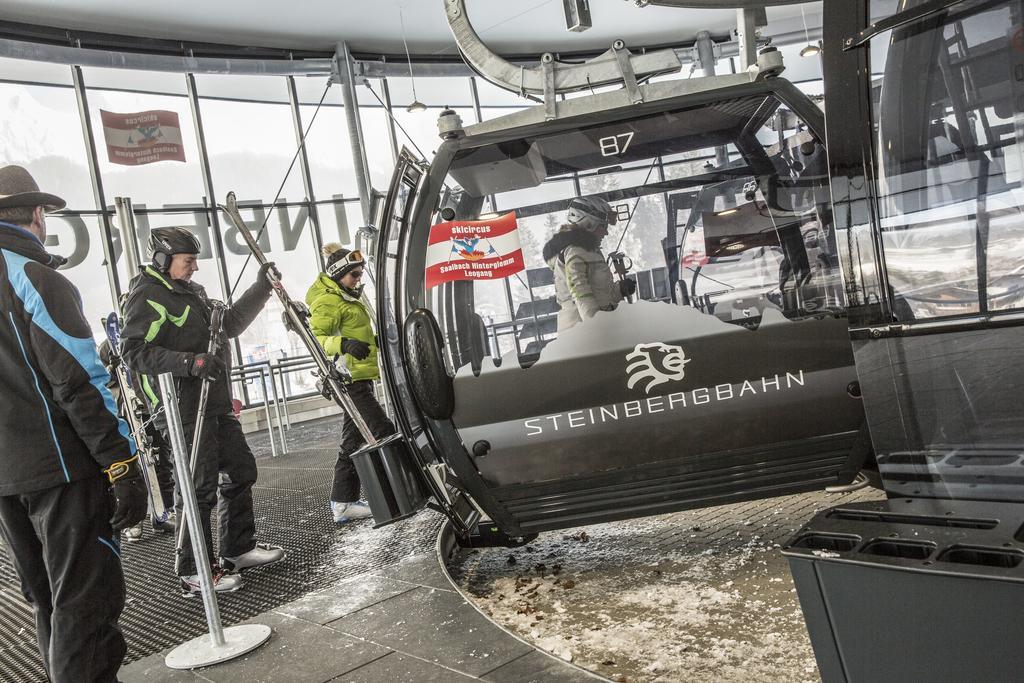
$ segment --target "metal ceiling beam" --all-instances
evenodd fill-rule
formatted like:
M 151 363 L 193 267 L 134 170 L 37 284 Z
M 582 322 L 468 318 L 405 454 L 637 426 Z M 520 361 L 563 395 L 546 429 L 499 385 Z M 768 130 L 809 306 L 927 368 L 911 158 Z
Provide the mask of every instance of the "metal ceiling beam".
M 637 7 L 654 6 L 661 6 L 681 8 L 714 9 L 731 8 L 744 9 L 753 9 L 774 6 L 782 6 L 806 3 L 811 0 L 679 0 L 634 0 Z
M 622 41 L 616 41 L 610 50 L 581 64 L 561 62 L 555 59 L 552 53 L 545 53 L 540 60 L 540 64 L 527 67 L 513 64 L 488 48 L 472 26 L 467 13 L 465 0 L 445 0 L 445 12 L 450 28 L 466 63 L 485 79 L 507 90 L 520 93 L 543 94 L 550 106 L 554 103 L 554 94 L 587 89 L 622 82 L 629 84 L 639 78 L 678 71 L 682 65 L 673 50 L 667 49 L 638 54 L 629 53 Z
M 10 58 L 41 62 L 107 68 L 120 68 L 162 72 L 214 74 L 325 76 L 331 75 L 332 59 L 320 58 L 288 60 L 275 60 L 243 58 L 190 57 L 136 52 L 122 52 L 4 39 L 0 39 L 0 56 Z

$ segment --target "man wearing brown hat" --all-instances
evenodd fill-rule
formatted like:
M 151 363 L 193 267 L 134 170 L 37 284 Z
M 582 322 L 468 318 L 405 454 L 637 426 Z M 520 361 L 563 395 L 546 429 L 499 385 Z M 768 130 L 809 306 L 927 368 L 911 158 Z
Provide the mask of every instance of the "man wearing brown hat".
M 108 375 L 101 363 L 75 287 L 55 270 L 64 260 L 45 252 L 46 213 L 64 208 L 64 200 L 40 190 L 31 175 L 18 165 L 0 167 L 0 392 L 4 406 L 0 418 L 0 529 L 21 582 L 23 594 L 35 611 L 38 647 L 50 681 L 114 681 L 127 647 L 117 623 L 125 600 L 118 531 L 141 520 L 147 511 L 146 491 L 141 481 L 135 446 L 106 386 Z

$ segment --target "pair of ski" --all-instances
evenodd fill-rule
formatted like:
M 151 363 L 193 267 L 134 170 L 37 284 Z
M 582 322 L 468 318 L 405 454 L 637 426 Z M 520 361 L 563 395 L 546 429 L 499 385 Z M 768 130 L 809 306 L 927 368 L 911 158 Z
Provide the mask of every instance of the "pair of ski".
M 373 451 L 402 439 L 402 435 L 398 433 L 381 439 L 375 437 L 349 395 L 346 383 L 350 381 L 327 355 L 311 330 L 309 324 L 310 311 L 304 303 L 293 300 L 282 285 L 280 273 L 274 268 L 269 268 L 266 276 L 283 308 L 286 327 L 297 334 L 316 364 L 317 384 L 325 398 L 333 400 L 355 424 L 366 445 L 354 453 L 350 457 Z M 247 245 L 258 264 L 263 267 L 268 261 L 238 209 L 234 192 L 229 192 L 225 204 L 217 205 L 230 219 Z
M 119 390 L 122 414 L 136 443 L 143 478 L 145 482 L 150 504 L 151 521 L 155 525 L 165 523 L 173 511 L 164 506 L 156 471 L 156 460 L 158 456 L 155 445 L 146 430 L 151 411 L 137 389 L 134 376 L 123 361 L 119 351 L 121 325 L 117 312 L 112 312 L 103 319 L 103 326 L 110 349 L 111 369 Z

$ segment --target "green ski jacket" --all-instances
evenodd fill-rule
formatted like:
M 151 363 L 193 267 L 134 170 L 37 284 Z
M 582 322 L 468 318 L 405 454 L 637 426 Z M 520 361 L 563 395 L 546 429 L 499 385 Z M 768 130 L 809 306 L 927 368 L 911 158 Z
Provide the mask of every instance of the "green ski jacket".
M 372 324 L 372 313 L 361 300 L 347 292 L 333 280 L 321 273 L 306 294 L 306 302 L 311 311 L 310 328 L 329 357 L 333 358 L 341 353 L 342 338 L 357 339 L 370 345 L 370 354 L 362 361 L 344 353 L 344 361 L 354 380 L 375 380 L 379 378 L 378 351 Z

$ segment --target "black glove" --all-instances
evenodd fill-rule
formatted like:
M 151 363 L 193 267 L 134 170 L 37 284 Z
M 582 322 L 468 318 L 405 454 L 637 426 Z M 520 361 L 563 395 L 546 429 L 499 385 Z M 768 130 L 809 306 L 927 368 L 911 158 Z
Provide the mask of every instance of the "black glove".
M 207 353 L 198 353 L 193 357 L 189 371 L 190 375 L 203 378 L 215 382 L 226 368 L 224 360 L 218 356 Z
M 341 351 L 352 356 L 358 360 L 366 359 L 370 354 L 370 346 L 365 342 L 355 339 L 351 339 L 343 338 L 341 344 Z
M 258 282 L 265 284 L 268 291 L 273 287 L 268 277 L 268 273 L 272 272 L 277 280 L 280 281 L 281 275 L 279 271 L 277 270 L 274 262 L 268 262 L 261 265 L 257 279 Z
M 127 527 L 134 526 L 143 520 L 148 511 L 148 495 L 138 465 L 137 457 L 130 461 L 117 463 L 104 471 L 111 480 L 113 492 L 116 499 L 115 509 L 110 521 L 114 531 L 118 532 Z
M 627 298 L 633 295 L 636 291 L 637 287 L 636 282 L 628 278 L 623 279 L 618 281 L 619 288 L 623 298 Z

